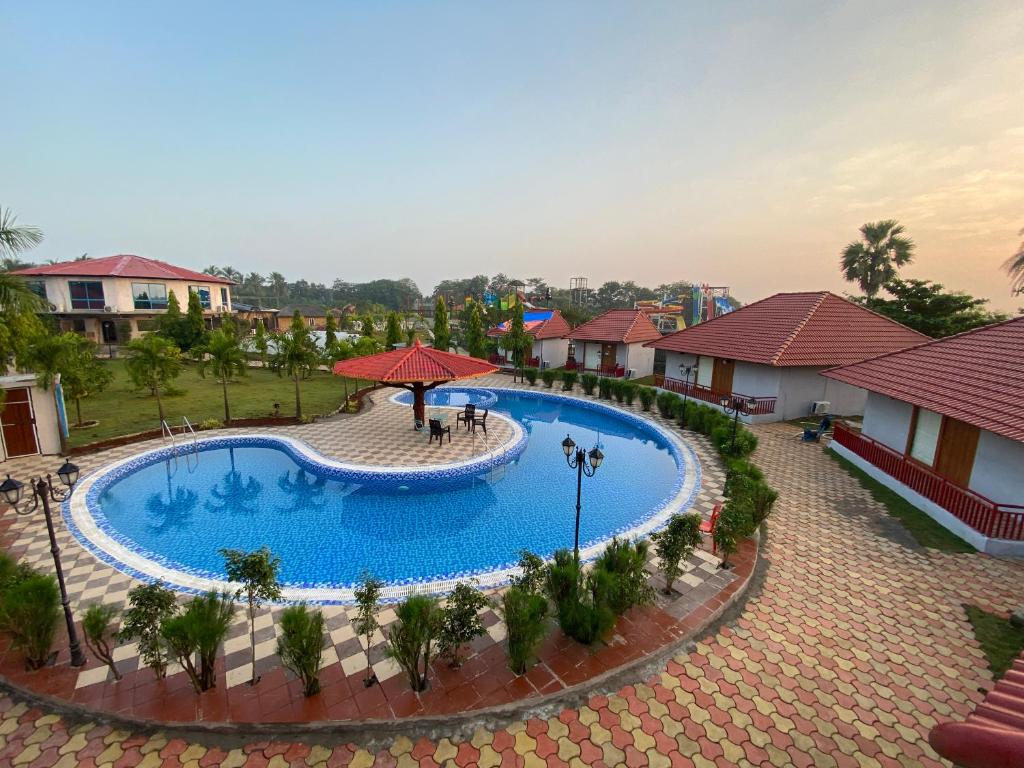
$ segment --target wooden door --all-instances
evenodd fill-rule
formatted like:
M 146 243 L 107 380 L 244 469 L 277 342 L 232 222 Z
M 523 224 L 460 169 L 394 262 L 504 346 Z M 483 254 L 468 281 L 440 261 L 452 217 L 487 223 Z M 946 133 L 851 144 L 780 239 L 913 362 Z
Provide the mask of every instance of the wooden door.
M 39 452 L 36 436 L 34 416 L 28 388 L 8 389 L 0 419 L 7 458 L 38 454 Z
M 614 344 L 602 343 L 601 350 L 601 367 L 602 371 L 607 372 L 614 371 L 616 364 L 616 348 Z
M 934 468 L 937 473 L 954 483 L 966 488 L 969 483 L 980 433 L 979 428 L 948 417 L 944 417 L 938 443 Z
M 735 366 L 735 361 L 715 358 L 712 375 L 711 390 L 717 394 L 726 394 L 731 395 L 732 391 Z

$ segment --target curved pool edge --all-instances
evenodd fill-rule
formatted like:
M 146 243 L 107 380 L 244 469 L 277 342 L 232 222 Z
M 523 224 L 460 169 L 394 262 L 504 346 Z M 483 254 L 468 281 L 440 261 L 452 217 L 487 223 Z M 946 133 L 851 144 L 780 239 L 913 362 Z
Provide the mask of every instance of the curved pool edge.
M 175 456 L 173 447 L 161 447 L 109 464 L 84 478 L 61 508 L 65 522 L 79 544 L 105 564 L 145 582 L 162 581 L 177 591 L 195 595 L 212 590 L 232 590 L 231 585 L 217 574 L 181 564 L 145 549 L 112 529 L 99 509 L 97 499 L 106 487 L 137 469 Z M 677 434 L 644 417 L 607 404 L 563 394 L 518 389 L 489 387 L 489 391 L 569 402 L 584 409 L 603 411 L 659 435 L 667 444 L 679 470 L 673 491 L 664 503 L 627 524 L 594 540 L 581 542 L 580 557 L 585 562 L 593 561 L 613 538 L 643 538 L 664 527 L 671 515 L 690 509 L 702 485 L 702 468 L 694 448 Z M 490 471 L 518 456 L 526 448 L 527 432 L 516 420 L 497 413 L 518 431 L 512 445 L 462 462 L 424 467 L 369 467 L 329 459 L 299 439 L 273 434 L 240 435 L 205 438 L 198 441 L 205 449 L 273 444 L 285 450 L 300 466 L 314 464 L 321 470 L 360 473 L 367 479 L 411 480 L 420 479 L 443 480 Z M 398 602 L 413 593 L 446 594 L 461 582 L 473 582 L 479 589 L 492 590 L 504 586 L 520 572 L 515 562 L 475 571 L 464 571 L 425 578 L 388 582 L 382 591 L 382 603 Z M 355 585 L 315 584 L 285 584 L 282 590 L 284 604 L 302 602 L 326 605 L 353 604 Z

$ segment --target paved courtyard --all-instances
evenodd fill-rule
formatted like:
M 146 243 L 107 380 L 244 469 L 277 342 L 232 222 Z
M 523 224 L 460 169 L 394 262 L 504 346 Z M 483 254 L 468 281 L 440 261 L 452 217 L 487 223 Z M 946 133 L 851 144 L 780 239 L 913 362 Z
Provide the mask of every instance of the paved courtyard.
M 992 684 L 962 607 L 967 602 L 1002 613 L 1024 602 L 1024 565 L 980 555 L 946 554 L 918 548 L 856 482 L 840 471 L 818 446 L 800 444 L 789 425 L 758 427 L 761 445 L 756 458 L 780 493 L 763 552 L 770 562 L 764 583 L 732 626 L 702 640 L 693 652 L 676 657 L 657 674 L 547 718 L 480 728 L 466 740 L 398 738 L 373 753 L 356 744 L 276 741 L 269 732 L 265 741 L 240 746 L 212 741 L 190 743 L 161 734 L 133 734 L 90 723 L 78 724 L 0 697 L 0 765 L 230 766 L 251 765 L 654 765 L 904 766 L 941 764 L 926 744 L 927 731 L 938 721 L 963 717 L 982 696 L 978 689 Z

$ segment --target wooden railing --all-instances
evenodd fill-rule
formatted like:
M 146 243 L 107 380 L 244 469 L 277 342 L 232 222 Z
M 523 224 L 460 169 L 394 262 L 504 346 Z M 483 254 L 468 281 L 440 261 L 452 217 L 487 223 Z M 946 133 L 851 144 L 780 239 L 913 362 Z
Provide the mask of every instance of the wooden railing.
M 978 493 L 953 483 L 935 472 L 871 438 L 852 429 L 842 421 L 834 424 L 834 440 L 845 448 L 944 509 L 975 530 L 990 538 L 1024 540 L 1024 506 L 997 503 Z
M 694 399 L 712 404 L 719 405 L 723 393 L 715 392 L 709 387 L 664 376 L 659 374 L 655 374 L 655 386 L 675 393 L 682 394 Z M 755 408 L 749 413 L 752 415 L 774 414 L 777 397 L 752 397 L 732 391 L 731 397 L 735 399 L 741 399 L 745 402 L 753 399 L 756 404 Z

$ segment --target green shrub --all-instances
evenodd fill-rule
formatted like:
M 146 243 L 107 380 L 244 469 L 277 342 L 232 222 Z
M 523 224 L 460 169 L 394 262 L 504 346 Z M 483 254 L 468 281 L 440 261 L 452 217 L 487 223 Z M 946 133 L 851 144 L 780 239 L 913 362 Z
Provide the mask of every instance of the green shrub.
M 549 599 L 557 606 L 566 600 L 578 595 L 580 588 L 582 576 L 580 566 L 575 561 L 573 553 L 565 549 L 559 549 L 554 554 L 553 561 L 547 566 L 545 576 L 545 591 Z
M 615 615 L 604 599 L 613 591 L 609 573 L 601 572 L 589 583 L 590 590 L 584 589 L 582 568 L 575 560 L 573 554 L 567 550 L 560 550 L 555 553 L 554 560 L 548 567 L 547 594 L 556 607 L 559 623 L 565 634 L 582 643 L 589 644 L 607 635 L 615 624 Z
M 185 670 L 197 693 L 211 689 L 216 685 L 215 666 L 217 650 L 227 635 L 235 609 L 229 593 L 208 592 L 204 595 L 193 598 L 182 612 L 165 619 L 161 627 L 161 634 L 171 653 Z M 195 665 L 196 654 L 199 658 L 199 666 Z
M 561 375 L 563 391 L 572 391 L 578 377 L 578 373 L 575 371 L 563 371 Z
M 281 635 L 277 641 L 277 652 L 284 666 L 301 680 L 305 696 L 310 697 L 320 692 L 319 670 L 322 662 L 325 633 L 325 620 L 321 610 L 310 611 L 304 603 L 287 607 L 280 616 Z
M 506 642 L 510 669 L 517 674 L 522 674 L 526 671 L 529 661 L 535 654 L 538 646 L 545 635 L 548 604 L 543 595 L 528 591 L 519 586 L 513 585 L 506 590 L 502 597 L 502 614 L 507 634 Z
M 542 558 L 527 550 L 522 550 L 518 564 L 521 571 L 520 575 L 512 578 L 512 584 L 528 593 L 538 594 L 543 592 L 546 578 L 546 565 Z
M 120 680 L 122 676 L 117 668 L 112 655 L 113 648 L 116 644 L 117 634 L 111 629 L 111 622 L 120 612 L 116 606 L 95 604 L 88 607 L 81 622 L 85 643 L 96 658 L 104 662 L 114 675 L 115 680 Z
M 581 377 L 580 381 L 581 383 L 581 387 L 586 395 L 592 396 L 598 384 L 599 377 L 592 373 L 584 373 Z
M 165 677 L 169 656 L 169 651 L 161 633 L 161 626 L 164 621 L 174 615 L 178 608 L 174 592 L 164 586 L 160 581 L 154 583 L 141 585 L 130 590 L 128 594 L 129 607 L 124 613 L 118 638 L 121 642 L 137 641 L 142 661 L 152 669 L 158 679 Z
M 669 392 L 660 392 L 656 398 L 656 404 L 660 415 L 665 418 L 673 418 L 678 411 L 681 400 L 676 394 Z
M 660 568 L 666 582 L 665 593 L 670 594 L 675 581 L 683 572 L 683 562 L 687 560 L 701 543 L 700 525 L 702 521 L 700 515 L 695 513 L 683 514 L 672 514 L 665 528 L 652 534 L 651 538 L 655 543 L 655 551 L 660 562 Z
M 442 611 L 441 627 L 439 635 L 439 653 L 447 659 L 452 667 L 460 667 L 463 662 L 461 652 L 464 645 L 485 634 L 485 629 L 479 614 L 480 610 L 489 604 L 488 600 L 480 591 L 465 583 L 459 582 L 450 594 Z
M 706 417 L 713 412 L 712 409 L 697 403 L 690 402 L 687 407 L 686 414 L 687 428 L 693 431 L 704 433 L 704 426 Z
M 57 582 L 51 575 L 33 575 L 7 588 L 0 599 L 0 627 L 10 634 L 13 647 L 25 654 L 29 669 L 38 669 L 46 664 L 60 618 L 60 597 Z
M 31 577 L 36 575 L 36 571 L 23 561 L 19 562 L 8 554 L 4 552 L 0 552 L 0 593 L 13 586 L 22 582 Z
M 642 410 L 646 412 L 650 411 L 651 407 L 654 403 L 657 394 L 655 389 L 653 387 L 641 386 L 638 389 L 638 394 L 640 401 Z
M 611 399 L 612 395 L 612 380 L 607 377 L 599 377 L 598 382 L 598 387 L 599 397 L 603 399 Z
M 552 369 L 546 369 L 541 372 L 541 377 L 544 383 L 547 388 L 552 388 L 554 383 L 558 377 L 558 372 Z
M 737 425 L 735 440 L 733 440 L 733 426 L 730 424 L 715 426 L 711 433 L 712 440 L 722 457 L 746 458 L 757 448 L 757 437 L 749 430 Z
M 434 644 L 442 627 L 442 613 L 435 598 L 424 595 L 411 595 L 396 607 L 397 620 L 385 632 L 387 643 L 386 652 L 407 674 L 412 690 L 418 692 L 426 689 L 430 662 Z
M 735 473 L 731 477 L 727 476 L 726 484 L 729 498 L 744 506 L 751 519 L 752 530 L 760 526 L 770 514 L 774 503 L 778 497 L 778 493 L 762 479 L 755 477 L 750 474 L 741 474 Z
M 645 567 L 650 546 L 644 541 L 631 542 L 624 539 L 613 538 L 605 550 L 596 560 L 591 575 L 597 578 L 596 574 L 604 573 L 609 577 L 606 584 L 600 585 L 607 592 L 603 595 L 593 594 L 593 602 L 598 605 L 606 604 L 615 613 L 620 615 L 633 606 L 650 604 L 654 599 L 654 590 L 649 584 Z
M 528 367 L 523 369 L 523 374 L 528 383 L 532 386 L 535 385 L 538 377 L 538 369 L 533 367 Z
M 597 605 L 577 599 L 566 601 L 558 608 L 559 625 L 566 634 L 579 642 L 588 645 L 607 636 L 615 625 L 615 613 L 605 605 Z
M 221 420 L 214 418 L 209 418 L 201 421 L 197 426 L 199 430 L 210 430 L 222 428 L 224 424 Z
M 726 459 L 726 479 L 723 488 L 723 495 L 729 497 L 733 495 L 735 484 L 747 481 L 759 481 L 764 479 L 763 473 L 756 465 L 745 459 L 736 459 Z
M 713 534 L 714 543 L 722 553 L 721 567 L 725 568 L 729 567 L 728 559 L 738 548 L 740 540 L 752 533 L 754 529 L 749 501 L 741 497 L 734 497 L 726 502 L 719 515 Z
M 623 387 L 623 393 L 626 404 L 631 406 L 635 399 L 639 388 L 637 384 L 630 381 L 625 381 Z
M 611 392 L 617 402 L 622 403 L 625 397 L 625 388 L 626 382 L 622 379 L 611 379 Z

